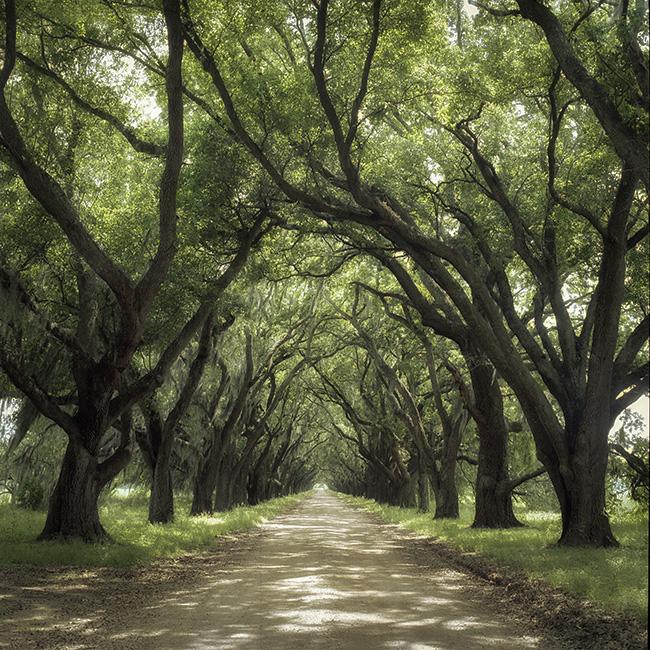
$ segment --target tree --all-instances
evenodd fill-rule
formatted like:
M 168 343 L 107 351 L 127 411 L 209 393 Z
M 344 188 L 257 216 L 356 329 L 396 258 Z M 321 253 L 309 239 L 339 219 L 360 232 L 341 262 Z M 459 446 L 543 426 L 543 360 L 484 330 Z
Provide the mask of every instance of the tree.
M 218 335 L 232 324 L 232 319 L 219 326 L 215 325 L 213 314 L 209 314 L 204 323 L 200 335 L 195 356 L 188 368 L 186 376 L 174 404 L 164 418 L 151 395 L 141 405 L 146 424 L 146 435 L 138 436 L 138 442 L 151 473 L 151 490 L 149 506 L 149 522 L 154 523 L 169 523 L 174 515 L 172 474 L 171 469 L 172 454 L 177 427 L 189 408 L 211 354 L 214 342 Z
M 312 296 L 304 290 L 304 285 L 278 287 L 262 283 L 251 287 L 244 328 L 243 360 L 237 373 L 223 357 L 217 360 L 219 372 L 214 384 L 207 384 L 197 399 L 203 431 L 198 447 L 199 458 L 195 476 L 191 513 L 197 515 L 216 510 L 227 510 L 247 499 L 258 501 L 261 497 L 257 485 L 249 485 L 271 452 L 274 440 L 284 431 L 291 431 L 297 412 L 292 404 L 296 398 L 290 389 L 300 375 L 320 354 L 311 355 L 321 317 L 317 309 L 319 292 Z M 260 444 L 264 444 L 256 459 L 255 454 Z M 287 447 L 283 457 L 289 459 Z
M 437 516 L 458 516 L 459 495 L 476 470 L 475 527 L 516 527 L 512 496 L 531 477 L 547 475 L 562 510 L 562 545 L 616 545 L 607 517 L 606 486 L 629 485 L 638 496 L 648 481 L 642 447 L 607 435 L 618 414 L 648 391 L 647 202 L 648 61 L 642 33 L 647 9 L 623 3 L 583 6 L 522 0 L 496 5 L 480 3 L 474 16 L 455 3 L 336 0 L 253 3 L 164 0 L 161 6 L 109 0 L 19 3 L 4 2 L 5 47 L 0 74 L 0 269 L 0 358 L 2 394 L 22 398 L 37 417 L 17 426 L 10 446 L 25 452 L 51 422 L 68 440 L 43 535 L 105 539 L 97 511 L 98 496 L 130 462 L 133 430 L 152 480 L 150 520 L 171 520 L 174 491 L 192 484 L 195 515 L 290 492 L 315 480 L 317 458 L 338 486 L 391 503 L 428 509 L 432 492 Z M 530 432 L 541 467 L 534 467 L 526 438 Z M 234 318 L 236 322 L 221 339 L 216 332 Z
M 46 416 L 67 432 L 68 443 L 41 539 L 63 536 L 95 541 L 108 537 L 99 520 L 97 502 L 100 491 L 127 465 L 130 455 L 128 431 L 124 431 L 109 457 L 100 456 L 109 430 L 130 407 L 162 383 L 164 375 L 207 318 L 215 301 L 225 290 L 242 267 L 267 215 L 266 209 L 259 212 L 256 222 L 241 236 L 238 249 L 223 272 L 213 279 L 190 317 L 168 341 L 151 371 L 129 384 L 126 373 L 145 332 L 146 325 L 178 249 L 177 198 L 184 146 L 183 86 L 181 72 L 183 49 L 179 2 L 172 0 L 163 4 L 168 59 L 164 69 L 167 116 L 167 144 L 163 147 L 149 145 L 113 114 L 83 101 L 64 83 L 63 90 L 71 99 L 72 110 L 80 113 L 68 143 L 68 174 L 64 185 L 45 169 L 39 147 L 26 139 L 12 112 L 8 95 L 17 61 L 27 60 L 17 48 L 17 19 L 14 1 L 5 2 L 6 45 L 3 66 L 0 75 L 0 137 L 13 169 L 31 196 L 63 234 L 72 251 L 77 281 L 78 310 L 75 327 L 63 327 L 45 313 L 21 280 L 10 268 L 3 271 L 5 285 L 9 287 L 22 318 L 9 314 L 7 335 L 0 350 L 0 366 L 14 385 Z M 134 269 L 139 275 L 136 281 L 99 241 L 99 235 L 89 224 L 94 215 L 76 199 L 71 159 L 80 122 L 85 113 L 97 118 L 121 134 L 136 152 L 164 159 L 158 189 L 158 244 L 149 263 Z M 30 350 L 25 349 L 19 320 L 26 318 L 37 324 L 63 353 L 71 370 L 70 381 L 74 387 L 71 412 L 60 397 L 40 384 L 30 369 Z M 46 64 L 39 69 L 47 78 L 54 74 Z M 23 46 L 30 47 L 32 38 L 26 30 Z
M 565 196 L 557 189 L 559 173 L 571 174 L 571 164 L 557 159 L 557 145 L 572 140 L 562 121 L 574 105 L 578 150 L 593 143 L 592 116 L 571 93 L 571 84 L 581 92 L 599 120 L 604 121 L 597 104 L 574 77 L 560 84 L 567 100 L 558 100 L 559 75 L 552 64 L 545 93 L 535 109 L 549 127 L 546 139 L 546 159 L 535 166 L 541 170 L 525 201 L 518 199 L 486 152 L 473 126 L 485 111 L 480 109 L 446 124 L 412 102 L 402 130 L 407 141 L 414 130 L 428 129 L 447 150 L 457 154 L 441 185 L 432 189 L 433 203 L 423 215 L 422 198 L 391 189 L 367 160 L 374 153 L 373 134 L 380 148 L 385 141 L 383 75 L 375 90 L 369 85 L 377 57 L 389 55 L 390 37 L 382 50 L 380 33 L 394 26 L 386 18 L 382 24 L 382 1 L 372 2 L 366 48 L 356 38 L 346 44 L 344 23 L 329 16 L 331 2 L 320 1 L 306 24 L 307 8 L 295 15 L 295 40 L 302 49 L 301 63 L 310 73 L 316 91 L 304 100 L 324 116 L 330 132 L 319 129 L 316 144 L 305 142 L 294 147 L 293 165 L 303 164 L 317 181 L 304 184 L 282 173 L 270 150 L 259 147 L 241 115 L 213 53 L 203 40 L 186 4 L 183 24 L 188 46 L 211 80 L 236 135 L 286 196 L 317 216 L 330 220 L 352 221 L 374 231 L 412 260 L 411 275 L 422 271 L 446 295 L 456 314 L 472 331 L 484 353 L 515 392 L 535 437 L 539 458 L 549 474 L 560 503 L 563 519 L 562 544 L 615 545 L 605 510 L 605 475 L 607 464 L 607 432 L 618 412 L 647 390 L 648 366 L 637 358 L 647 338 L 647 317 L 636 320 L 628 336 L 619 340 L 619 320 L 626 299 L 625 268 L 647 236 L 647 225 L 638 225 L 644 202 L 637 186 L 643 159 L 636 155 L 642 147 L 633 144 L 624 151 L 611 123 L 604 129 L 622 165 L 608 153 L 584 174 L 599 186 L 595 211 Z M 577 319 L 568 309 L 575 291 L 560 254 L 572 255 L 568 242 L 558 246 L 558 232 L 563 219 L 591 227 L 589 257 L 582 260 L 596 279 Z M 515 301 L 513 283 L 519 273 L 525 273 L 532 288 L 521 305 Z M 515 154 L 516 169 L 532 162 L 503 148 L 497 139 L 496 153 L 503 158 Z M 499 230 L 490 231 L 486 211 L 497 210 Z M 511 242 L 517 256 L 509 260 L 496 251 Z M 567 63 L 551 45 L 556 64 L 561 70 Z M 546 318 L 553 319 L 558 337 L 549 333 Z M 340 11 L 359 16 L 345 3 L 339 3 Z M 604 166 L 611 181 L 597 183 Z M 429 168 L 424 188 L 431 186 Z M 348 74 L 356 64 L 361 73 Z M 528 204 L 543 208 L 527 211 Z M 369 169 L 364 177 L 361 162 Z

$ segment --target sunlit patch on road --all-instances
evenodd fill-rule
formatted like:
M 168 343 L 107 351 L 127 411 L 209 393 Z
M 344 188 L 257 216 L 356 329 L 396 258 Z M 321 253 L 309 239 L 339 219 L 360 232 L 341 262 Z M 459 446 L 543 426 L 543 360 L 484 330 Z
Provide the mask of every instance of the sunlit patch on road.
M 358 510 L 351 509 L 326 490 L 318 490 L 298 511 L 265 524 L 265 536 L 241 558 L 241 564 L 187 595 L 177 594 L 159 605 L 156 619 L 162 632 L 142 647 L 170 650 L 180 648 L 223 650 L 304 650 L 308 648 L 363 650 L 398 648 L 413 650 L 437 650 L 496 648 L 509 650 L 540 647 L 538 639 L 523 635 L 519 627 L 497 615 L 487 602 L 476 602 L 467 592 L 467 577 L 444 566 L 439 573 L 423 574 L 402 549 L 405 542 Z M 144 638 L 144 629 L 133 633 Z

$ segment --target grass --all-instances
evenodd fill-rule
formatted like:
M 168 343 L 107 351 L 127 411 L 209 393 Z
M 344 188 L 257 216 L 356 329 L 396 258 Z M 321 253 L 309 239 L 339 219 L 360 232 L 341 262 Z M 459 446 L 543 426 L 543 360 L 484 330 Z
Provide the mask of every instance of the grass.
M 560 520 L 558 514 L 546 512 L 521 512 L 516 514 L 527 527 L 507 530 L 482 530 L 470 528 L 473 513 L 469 510 L 463 511 L 459 520 L 434 520 L 430 514 L 422 514 L 413 509 L 382 505 L 370 500 L 340 495 L 346 502 L 379 515 L 384 520 L 425 536 L 435 537 L 464 552 L 477 553 L 501 566 L 522 569 L 532 578 L 539 579 L 608 609 L 629 614 L 647 624 L 648 582 L 648 516 L 628 515 L 613 518 L 612 525 L 621 547 L 616 549 L 589 549 L 562 548 L 553 545 L 560 535 Z
M 103 544 L 58 541 L 36 542 L 36 538 L 44 524 L 45 514 L 22 509 L 15 506 L 0 504 L 0 564 L 68 565 L 75 566 L 130 566 L 150 563 L 157 558 L 178 556 L 194 551 L 206 550 L 215 545 L 221 536 L 251 528 L 286 510 L 304 498 L 304 494 L 273 499 L 255 506 L 244 506 L 212 516 L 189 517 L 189 502 L 177 498 L 175 522 L 165 525 L 148 524 L 146 499 L 141 498 L 111 496 L 100 509 L 101 522 L 115 541 Z

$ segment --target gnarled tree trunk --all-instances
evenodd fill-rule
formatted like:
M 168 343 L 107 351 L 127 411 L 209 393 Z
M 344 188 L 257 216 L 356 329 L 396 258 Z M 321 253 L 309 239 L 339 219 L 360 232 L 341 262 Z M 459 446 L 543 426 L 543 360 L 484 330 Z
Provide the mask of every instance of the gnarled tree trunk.
M 136 439 L 151 475 L 148 517 L 150 523 L 167 523 L 173 520 L 173 491 L 171 473 L 171 432 L 166 429 L 165 423 L 152 399 L 146 399 L 141 406 L 146 425 L 146 432 L 136 431 Z
M 149 523 L 168 523 L 172 521 L 174 517 L 174 501 L 171 466 L 171 444 L 169 444 L 168 449 L 161 449 L 157 457 L 152 480 L 149 504 Z
M 544 462 L 559 499 L 562 515 L 562 531 L 558 544 L 565 546 L 581 546 L 614 547 L 619 545 L 614 535 L 606 512 L 605 483 L 608 459 L 608 452 L 606 444 L 601 444 L 602 440 L 606 441 L 605 435 L 590 436 L 578 434 L 576 451 L 572 454 L 569 468 Z M 602 423 L 593 423 L 593 428 L 604 427 Z M 584 423 L 583 427 L 589 428 L 589 423 Z
M 97 441 L 92 450 L 88 450 L 85 443 L 70 437 L 64 456 L 56 486 L 50 498 L 45 526 L 37 539 L 41 540 L 77 538 L 90 542 L 105 542 L 111 538 L 101 524 L 99 517 L 98 499 L 102 490 L 128 463 L 130 458 L 129 441 L 129 430 L 123 430 L 118 447 L 104 460 L 99 459 L 99 441 L 102 436 L 94 434 L 87 436 L 88 440 Z
M 215 491 L 214 489 L 214 511 L 219 512 L 224 512 L 232 509 L 233 505 L 234 491 L 233 478 L 225 456 L 217 476 Z
M 420 453 L 417 452 L 416 462 L 417 486 L 417 507 L 420 512 L 429 512 L 430 506 L 429 482 L 426 468 L 426 464 Z
M 80 538 L 86 541 L 98 542 L 108 540 L 108 534 L 100 523 L 98 508 L 98 499 L 101 488 L 97 457 L 89 452 L 83 445 L 70 441 L 67 447 L 56 486 L 50 499 L 46 523 L 38 539 L 45 540 L 60 538 Z
M 194 482 L 193 489 L 193 496 L 190 514 L 194 516 L 203 514 L 212 513 L 214 508 L 213 497 L 218 480 L 218 474 L 221 457 L 221 453 L 218 446 L 206 457 L 200 467 Z

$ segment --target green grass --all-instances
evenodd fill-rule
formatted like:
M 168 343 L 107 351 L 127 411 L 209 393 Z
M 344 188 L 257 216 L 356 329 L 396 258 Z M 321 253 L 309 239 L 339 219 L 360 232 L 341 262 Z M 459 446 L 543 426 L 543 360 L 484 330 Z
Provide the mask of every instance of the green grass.
M 253 527 L 284 511 L 304 498 L 304 494 L 274 499 L 255 506 L 244 506 L 212 516 L 189 517 L 189 501 L 177 498 L 175 522 L 165 525 L 148 524 L 146 499 L 129 497 L 123 498 L 111 496 L 100 509 L 101 520 L 114 542 L 102 544 L 88 544 L 81 542 L 35 542 L 36 538 L 44 524 L 45 514 L 26 510 L 10 505 L 0 505 L 0 564 L 24 564 L 90 566 L 129 566 L 149 563 L 157 558 L 179 556 L 189 552 L 209 549 L 217 543 L 218 537 Z
M 539 579 L 611 610 L 627 613 L 647 623 L 648 581 L 648 516 L 628 515 L 613 519 L 612 526 L 622 547 L 615 549 L 588 549 L 562 548 L 553 545 L 560 533 L 560 518 L 553 512 L 519 512 L 518 516 L 528 527 L 508 530 L 479 530 L 470 528 L 472 511 L 463 511 L 459 520 L 434 520 L 431 514 L 422 514 L 413 509 L 385 506 L 370 500 L 340 495 L 346 502 L 363 508 L 378 515 L 383 519 L 422 535 L 439 538 L 461 551 L 477 553 L 501 566 L 522 569 L 532 578 Z

